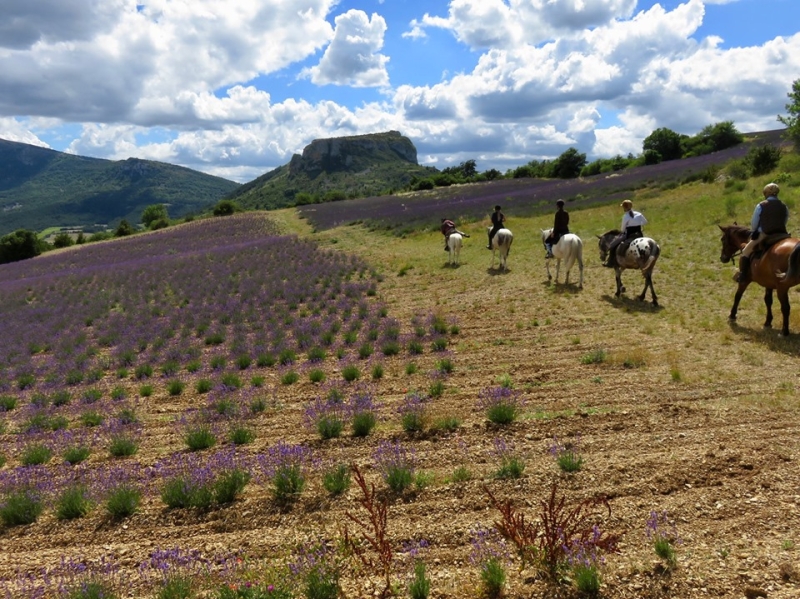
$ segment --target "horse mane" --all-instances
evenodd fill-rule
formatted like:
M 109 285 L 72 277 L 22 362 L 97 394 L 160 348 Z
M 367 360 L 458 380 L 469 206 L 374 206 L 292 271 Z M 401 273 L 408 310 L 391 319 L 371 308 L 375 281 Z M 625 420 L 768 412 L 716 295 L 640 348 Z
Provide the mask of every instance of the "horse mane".
M 621 234 L 621 231 L 617 229 L 612 229 L 602 235 L 602 237 L 606 237 L 607 236 L 612 235 L 616 236 Z

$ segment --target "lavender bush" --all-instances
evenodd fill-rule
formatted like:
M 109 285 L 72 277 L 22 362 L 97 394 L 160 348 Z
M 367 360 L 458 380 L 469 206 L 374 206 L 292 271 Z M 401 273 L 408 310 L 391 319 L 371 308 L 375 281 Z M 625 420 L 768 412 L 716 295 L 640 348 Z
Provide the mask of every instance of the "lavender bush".
M 479 571 L 482 592 L 487 598 L 495 599 L 503 595 L 506 582 L 506 570 L 510 562 L 510 553 L 505 541 L 495 529 L 477 526 L 470 530 L 470 540 L 471 544 L 470 561 Z
M 373 460 L 377 469 L 381 474 L 384 481 L 394 493 L 402 493 L 414 480 L 417 460 L 413 449 L 408 450 L 400 444 L 382 441 L 373 453 Z
M 674 568 L 677 564 L 675 545 L 680 543 L 675 522 L 671 519 L 666 511 L 659 512 L 655 511 L 651 511 L 646 523 L 645 532 L 648 539 L 652 544 L 656 555 L 663 560 L 670 569 Z
M 579 452 L 580 439 L 579 435 L 573 442 L 560 443 L 555 436 L 549 449 L 549 453 L 554 457 L 560 469 L 564 472 L 570 473 L 579 471 L 583 465 L 583 459 Z
M 491 422 L 500 425 L 506 425 L 515 421 L 519 415 L 522 407 L 522 400 L 519 392 L 508 387 L 501 386 L 484 389 L 479 393 L 478 404 Z
M 281 505 L 289 505 L 297 500 L 304 489 L 307 475 L 314 462 L 311 450 L 303 445 L 291 445 L 281 442 L 269 448 L 267 454 L 259 455 L 258 459 L 262 474 L 271 485 L 274 498 Z

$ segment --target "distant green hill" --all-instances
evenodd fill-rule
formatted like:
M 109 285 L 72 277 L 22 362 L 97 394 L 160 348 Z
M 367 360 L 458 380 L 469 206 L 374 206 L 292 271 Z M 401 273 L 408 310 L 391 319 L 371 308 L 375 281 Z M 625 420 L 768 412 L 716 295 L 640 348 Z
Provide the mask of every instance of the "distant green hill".
M 434 168 L 420 166 L 417 162 L 417 151 L 410 140 L 395 130 L 381 133 L 315 140 L 304 149 L 302 155 L 294 155 L 289 163 L 271 171 L 231 192 L 227 197 L 247 209 L 276 209 L 309 202 L 312 198 L 325 201 L 378 195 L 403 188 L 413 177 L 424 178 L 438 171 Z
M 170 217 L 174 218 L 205 210 L 238 187 L 237 183 L 182 167 L 158 162 L 131 158 L 123 161 L 114 161 L 76 156 L 31 145 L 0 140 L 0 235 L 22 228 L 38 231 L 48 227 L 112 225 L 124 218 L 133 224 L 138 223 L 143 209 L 149 204 L 167 203 Z

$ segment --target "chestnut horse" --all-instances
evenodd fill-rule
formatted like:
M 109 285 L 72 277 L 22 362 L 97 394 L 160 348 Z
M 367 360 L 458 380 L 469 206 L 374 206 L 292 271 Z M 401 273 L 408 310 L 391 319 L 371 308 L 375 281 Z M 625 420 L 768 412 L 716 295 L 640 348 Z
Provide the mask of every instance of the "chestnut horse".
M 773 316 L 772 311 L 773 291 L 777 291 L 778 299 L 780 303 L 783 320 L 781 335 L 788 336 L 790 331 L 788 327 L 790 312 L 788 292 L 791 287 L 800 284 L 800 239 L 786 238 L 775 243 L 764 252 L 751 256 L 750 277 L 743 282 L 739 283 L 729 317 L 732 322 L 736 320 L 739 303 L 751 281 L 760 285 L 766 289 L 764 298 L 767 314 L 764 327 L 769 329 L 772 325 Z M 733 225 L 724 226 L 718 225 L 722 233 L 722 249 L 720 257 L 721 262 L 726 263 L 732 260 L 743 248 L 749 240 L 751 232 L 749 228 L 734 223 Z

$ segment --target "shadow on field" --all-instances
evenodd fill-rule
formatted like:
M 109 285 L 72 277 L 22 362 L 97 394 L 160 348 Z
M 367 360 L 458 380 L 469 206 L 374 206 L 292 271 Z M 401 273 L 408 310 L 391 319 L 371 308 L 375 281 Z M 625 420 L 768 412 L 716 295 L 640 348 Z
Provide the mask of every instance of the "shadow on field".
M 582 292 L 583 290 L 579 288 L 578 283 L 571 282 L 567 284 L 562 282 L 558 283 L 554 283 L 546 280 L 542 282 L 542 287 L 553 293 L 560 294 L 577 294 Z
M 488 267 L 486 273 L 491 276 L 504 275 L 509 273 L 511 269 L 502 270 L 498 268 L 496 268 Z
M 800 331 L 790 331 L 789 337 L 783 337 L 779 335 L 780 329 L 780 323 L 778 327 L 768 328 L 760 327 L 756 328 L 740 326 L 736 321 L 728 321 L 730 331 L 742 338 L 741 341 L 750 341 L 762 344 L 772 351 L 782 353 L 791 356 L 796 356 L 800 351 Z
M 651 313 L 656 313 L 661 311 L 665 308 L 661 305 L 655 306 L 651 303 L 649 292 L 647 298 L 641 302 L 637 297 L 629 297 L 624 295 L 618 298 L 607 294 L 600 296 L 604 301 L 613 307 L 618 309 L 623 308 L 634 312 Z
M 442 265 L 441 269 L 457 269 L 459 268 L 464 264 L 466 263 L 462 262 L 458 263 L 460 264 L 451 264 L 447 262 L 446 262 Z

